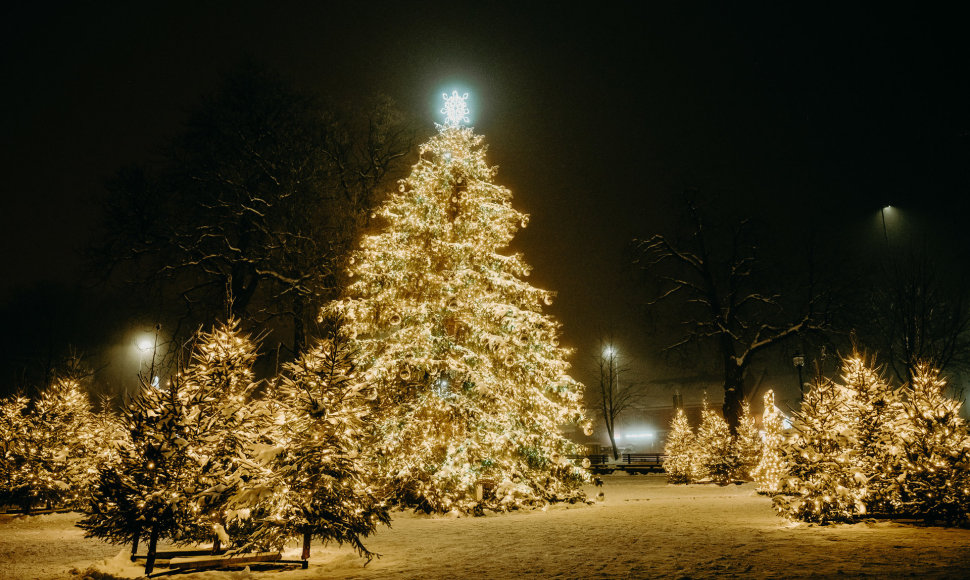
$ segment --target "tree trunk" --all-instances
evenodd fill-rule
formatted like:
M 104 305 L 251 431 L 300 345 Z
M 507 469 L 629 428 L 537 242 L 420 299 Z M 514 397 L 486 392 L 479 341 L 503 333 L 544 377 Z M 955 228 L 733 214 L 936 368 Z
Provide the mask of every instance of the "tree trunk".
M 158 523 L 153 521 L 151 529 L 147 554 L 146 559 L 145 572 L 146 576 L 150 575 L 153 571 L 156 558 L 156 548 L 159 535 Z
M 132 541 L 131 560 L 135 562 L 135 558 L 138 549 L 140 536 L 140 528 L 133 533 Z
M 619 459 L 619 453 L 617 445 L 615 441 L 614 428 L 611 423 L 608 427 L 608 433 L 611 444 L 614 461 Z
M 303 546 L 302 548 L 301 559 L 306 560 L 309 558 L 310 552 L 310 546 L 312 533 L 308 532 L 304 532 L 303 537 Z
M 723 414 L 732 434 L 736 434 L 742 413 L 743 402 L 745 401 L 744 384 L 745 368 L 736 364 L 733 357 L 726 357 L 725 364 L 725 372 Z
M 304 318 L 305 304 L 302 296 L 298 296 L 294 300 L 293 331 L 293 347 L 295 355 L 299 355 L 304 352 L 306 345 L 306 332 L 304 322 Z
M 213 555 L 217 555 L 220 553 L 221 547 L 221 542 L 220 537 L 216 536 L 213 541 L 213 545 L 212 552 Z

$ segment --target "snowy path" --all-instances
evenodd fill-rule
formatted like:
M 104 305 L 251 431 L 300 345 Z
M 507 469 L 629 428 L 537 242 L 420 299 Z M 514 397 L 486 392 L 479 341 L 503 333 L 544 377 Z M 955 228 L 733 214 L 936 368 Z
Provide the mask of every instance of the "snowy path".
M 318 547 L 312 553 L 310 569 L 245 573 L 214 572 L 175 576 L 181 579 L 275 578 L 286 580 L 317 578 L 544 578 L 715 577 L 774 578 L 846 576 L 955 578 L 970 575 L 970 530 L 923 527 L 889 523 L 823 527 L 791 524 L 773 514 L 768 498 L 755 494 L 752 486 L 666 486 L 662 476 L 615 476 L 604 477 L 606 501 L 587 507 L 554 507 L 549 510 L 474 518 L 423 517 L 397 513 L 391 529 L 384 528 L 364 543 L 384 556 L 366 566 L 348 548 Z M 72 525 L 75 516 L 63 515 L 0 523 L 0 578 L 64 578 L 72 566 L 115 555 L 120 548 L 85 539 Z M 102 571 L 136 576 L 140 571 L 120 558 L 100 563 Z M 30 566 L 20 563 L 26 560 L 38 561 Z

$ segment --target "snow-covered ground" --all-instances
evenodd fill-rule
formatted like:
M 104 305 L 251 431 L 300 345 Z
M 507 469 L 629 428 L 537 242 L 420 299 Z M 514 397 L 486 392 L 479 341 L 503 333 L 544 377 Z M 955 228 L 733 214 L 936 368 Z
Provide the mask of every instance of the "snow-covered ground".
M 348 548 L 316 546 L 312 553 L 310 568 L 251 572 L 210 572 L 173 576 L 185 580 L 251 578 L 288 580 L 316 578 L 512 578 L 516 577 L 607 578 L 649 577 L 682 578 L 716 577 L 773 578 L 848 576 L 957 578 L 970 576 L 970 529 L 933 527 L 887 522 L 826 526 L 795 525 L 774 515 L 768 498 L 756 494 L 751 483 L 739 486 L 667 486 L 664 477 L 617 475 L 604 477 L 605 500 L 590 506 L 556 506 L 549 509 L 476 518 L 430 517 L 398 512 L 391 528 L 383 528 L 364 543 L 383 557 L 367 565 Z M 85 538 L 73 524 L 77 514 L 62 514 L 0 520 L 0 579 L 65 578 L 72 567 L 97 569 L 121 577 L 138 577 L 142 568 L 128 564 L 125 549 Z M 589 488 L 591 498 L 600 490 Z

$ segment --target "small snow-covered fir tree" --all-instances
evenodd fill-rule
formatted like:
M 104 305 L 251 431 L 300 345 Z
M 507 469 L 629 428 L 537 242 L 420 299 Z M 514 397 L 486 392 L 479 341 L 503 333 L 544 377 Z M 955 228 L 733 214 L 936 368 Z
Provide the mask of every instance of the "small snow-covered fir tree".
M 783 448 L 783 456 L 788 466 L 789 474 L 784 484 L 785 496 L 775 496 L 774 505 L 779 513 L 791 518 L 818 523 L 847 522 L 866 512 L 864 483 L 866 478 L 860 467 L 854 463 L 852 411 L 852 392 L 844 386 L 822 376 L 816 376 L 798 411 L 793 413 L 792 435 L 787 438 Z
M 350 283 L 344 297 L 332 307 L 346 317 L 348 329 L 359 347 L 365 380 L 379 391 L 377 427 L 380 437 L 376 459 L 396 501 L 432 512 L 502 509 L 582 498 L 580 484 L 589 476 L 568 457 L 579 450 L 560 429 L 581 422 L 587 430 L 582 408 L 582 386 L 569 376 L 568 350 L 558 345 L 559 324 L 542 310 L 554 296 L 525 282 L 530 270 L 520 254 L 505 252 L 515 232 L 526 225 L 527 216 L 512 207 L 510 190 L 494 183 L 496 169 L 486 163 L 484 139 L 460 124 L 468 114 L 461 96 L 455 93 L 445 101 L 450 120 L 420 149 L 420 160 L 377 212 L 384 224 L 379 232 L 365 237 L 349 262 Z
M 758 430 L 748 402 L 744 400 L 736 432 L 733 438 L 733 458 L 736 462 L 731 477 L 735 480 L 749 481 L 753 478 L 752 472 L 757 465 L 761 454 L 762 440 Z
M 30 419 L 27 412 L 30 402 L 29 398 L 18 394 L 7 396 L 0 403 L 0 504 L 11 504 L 20 506 L 25 511 L 29 509 L 33 499 L 32 489 L 33 475 L 29 459 L 31 455 L 31 432 Z
M 678 484 L 687 484 L 699 479 L 699 460 L 697 456 L 696 436 L 691 427 L 683 409 L 677 409 L 668 434 L 664 449 L 664 469 L 669 483 Z
M 970 439 L 965 421 L 960 415 L 961 402 L 945 396 L 946 382 L 937 370 L 921 363 L 915 370 L 912 382 L 904 388 L 903 406 L 906 418 L 905 426 L 901 433 L 901 451 L 897 479 L 900 485 L 901 512 L 931 521 L 942 521 L 947 524 L 955 524 L 967 520 L 970 515 Z
M 75 356 L 70 358 L 62 369 L 56 375 L 51 385 L 44 389 L 30 411 L 30 446 L 29 463 L 33 472 L 32 494 L 35 500 L 45 502 L 48 506 L 63 505 L 78 507 L 96 476 L 96 449 L 99 444 L 92 429 L 94 418 L 86 390 L 82 385 L 82 380 L 86 374 L 81 365 L 80 358 Z
M 374 531 L 377 525 L 390 523 L 387 510 L 370 485 L 370 467 L 363 459 L 364 447 L 372 442 L 366 436 L 366 424 L 375 390 L 361 382 L 356 370 L 355 355 L 338 319 L 330 319 L 328 323 L 329 333 L 325 340 L 319 341 L 295 362 L 286 364 L 271 395 L 273 400 L 281 403 L 285 418 L 270 443 L 261 447 L 255 458 L 259 468 L 231 502 L 237 512 L 244 510 L 260 521 L 252 542 L 261 547 L 280 548 L 293 538 L 303 541 L 302 559 L 308 559 L 312 537 L 327 542 L 348 543 L 369 560 L 373 555 L 360 540 Z
M 158 388 L 143 380 L 140 392 L 127 403 L 121 412 L 121 422 L 129 436 L 118 452 L 118 461 L 103 468 L 84 516 L 77 525 L 86 531 L 86 537 L 97 537 L 113 543 L 132 543 L 132 553 L 136 553 L 140 539 L 148 539 L 148 556 L 146 560 L 146 575 L 154 569 L 157 542 L 164 537 L 178 543 L 202 536 L 202 519 L 195 498 L 199 490 L 200 461 L 190 446 L 192 420 L 186 402 L 186 390 L 181 373 L 176 373 L 166 387 Z
M 702 468 L 702 478 L 707 478 L 716 483 L 722 485 L 730 483 L 738 467 L 737 449 L 728 425 L 718 412 L 710 408 L 705 397 L 701 415 L 701 422 L 698 428 L 696 437 L 698 461 Z
M 782 446 L 784 442 L 784 419 L 782 413 L 775 405 L 774 394 L 772 390 L 768 390 L 764 396 L 764 409 L 762 417 L 762 428 L 763 434 L 760 457 L 757 465 L 752 473 L 759 493 L 774 495 L 782 489 L 782 481 L 787 472 L 786 464 L 782 455 Z
M 236 523 L 227 520 L 226 504 L 242 485 L 243 464 L 248 461 L 250 449 L 258 437 L 257 428 L 261 406 L 250 402 L 255 385 L 252 368 L 257 358 L 256 346 L 251 337 L 241 331 L 238 320 L 231 318 L 225 323 L 215 325 L 211 332 L 200 333 L 192 353 L 192 360 L 183 373 L 185 402 L 190 420 L 187 424 L 186 436 L 193 454 L 200 462 L 197 494 L 193 499 L 198 505 L 199 512 L 208 515 L 211 521 L 207 527 L 215 532 L 213 549 L 218 550 L 232 541 L 227 528 Z
M 861 472 L 859 478 L 867 513 L 892 514 L 898 502 L 896 482 L 893 475 L 898 458 L 898 433 L 902 427 L 903 411 L 896 392 L 883 377 L 872 361 L 857 352 L 842 361 L 842 379 L 846 388 L 850 410 L 848 418 L 853 434 L 851 445 L 852 465 Z

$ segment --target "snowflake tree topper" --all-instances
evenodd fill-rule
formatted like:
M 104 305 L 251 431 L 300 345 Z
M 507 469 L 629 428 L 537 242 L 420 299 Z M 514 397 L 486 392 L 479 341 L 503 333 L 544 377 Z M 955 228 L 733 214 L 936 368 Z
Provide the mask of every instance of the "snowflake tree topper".
M 469 115 L 470 112 L 466 103 L 468 96 L 467 92 L 460 96 L 457 90 L 454 90 L 451 95 L 443 93 L 445 104 L 441 111 L 446 116 L 446 124 L 450 126 L 456 126 L 462 123 L 466 123 L 470 122 Z

